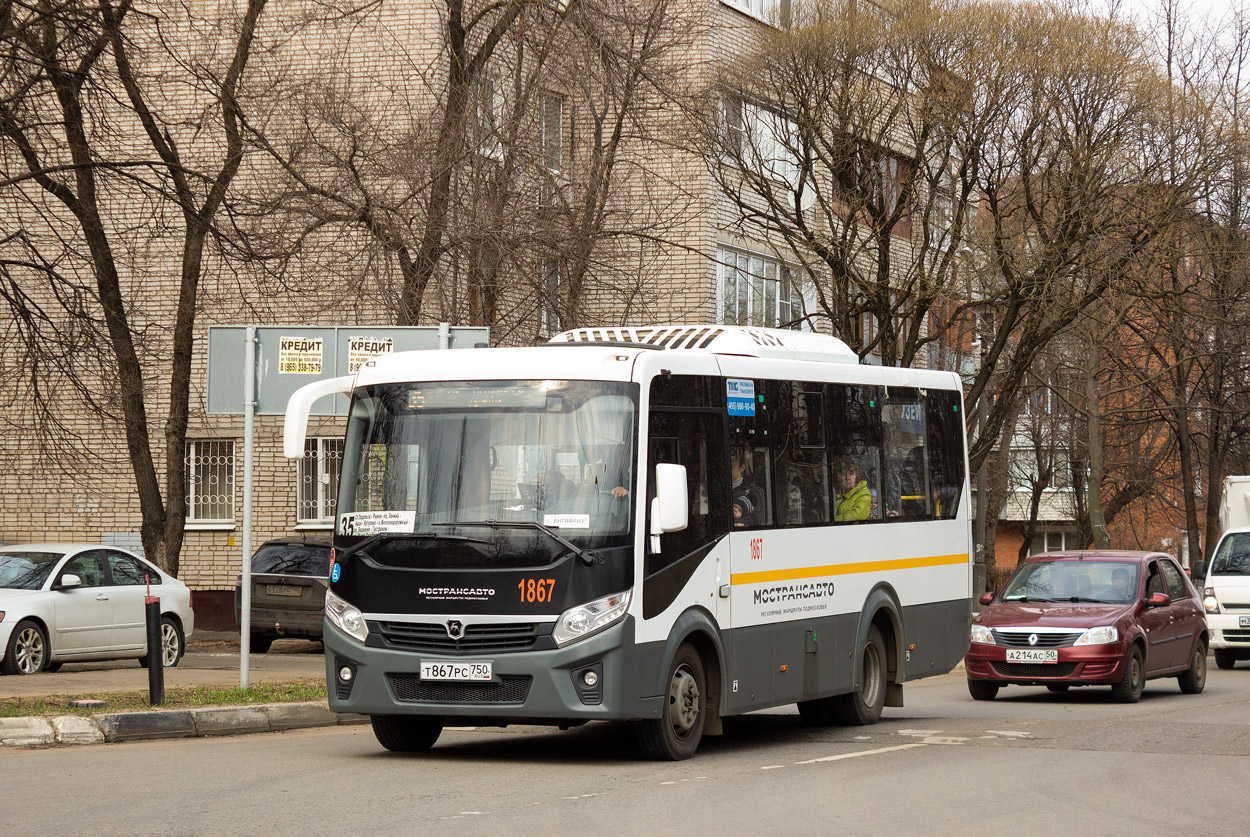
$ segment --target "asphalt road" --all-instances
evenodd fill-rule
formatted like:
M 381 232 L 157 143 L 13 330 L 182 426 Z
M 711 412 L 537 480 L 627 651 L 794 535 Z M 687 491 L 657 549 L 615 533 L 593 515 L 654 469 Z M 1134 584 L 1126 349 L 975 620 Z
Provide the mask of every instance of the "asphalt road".
M 381 750 L 367 725 L 248 736 L 1 752 L 5 829 L 7 834 L 331 834 L 833 834 L 879 835 L 1005 833 L 1011 835 L 1095 834 L 1106 835 L 1244 834 L 1250 817 L 1250 666 L 1211 672 L 1203 695 L 1181 695 L 1173 679 L 1150 682 L 1139 705 L 1111 703 L 1109 689 L 1081 689 L 1057 696 L 1039 688 L 1008 688 L 992 703 L 972 702 L 959 673 L 906 685 L 906 708 L 887 710 L 882 723 L 868 728 L 805 728 L 791 707 L 727 721 L 725 737 L 706 739 L 693 761 L 649 763 L 635 756 L 628 729 L 598 723 L 567 732 L 536 728 L 447 730 L 431 753 L 404 757 Z

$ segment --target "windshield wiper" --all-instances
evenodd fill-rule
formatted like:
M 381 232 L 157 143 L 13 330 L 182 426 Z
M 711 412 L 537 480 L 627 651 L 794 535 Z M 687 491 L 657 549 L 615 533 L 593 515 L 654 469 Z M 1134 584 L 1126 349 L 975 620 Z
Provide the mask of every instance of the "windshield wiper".
M 1073 596 L 1052 600 L 1053 601 L 1062 601 L 1076 603 L 1093 603 L 1106 604 L 1111 603 L 1102 599 L 1077 596 Z
M 511 521 L 484 520 L 480 521 L 435 522 L 432 526 L 480 526 L 510 528 L 528 528 L 537 530 L 542 532 L 573 553 L 587 566 L 603 562 L 603 558 L 595 552 L 581 548 L 564 538 L 549 527 L 535 521 Z
M 490 545 L 490 541 L 461 535 L 447 535 L 429 531 L 413 533 L 402 533 L 388 532 L 378 533 L 367 537 L 345 551 L 345 555 L 363 551 L 367 547 L 388 540 L 449 540 Z

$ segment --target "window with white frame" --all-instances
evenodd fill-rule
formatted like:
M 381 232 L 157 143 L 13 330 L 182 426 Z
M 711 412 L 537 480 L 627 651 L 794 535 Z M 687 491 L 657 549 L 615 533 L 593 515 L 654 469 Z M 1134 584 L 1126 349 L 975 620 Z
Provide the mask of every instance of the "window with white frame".
M 719 247 L 717 264 L 718 310 L 719 322 L 730 325 L 799 328 L 795 321 L 800 318 L 802 311 L 801 298 L 793 286 L 790 269 L 773 259 Z
M 542 161 L 551 171 L 561 171 L 563 167 L 562 144 L 562 131 L 564 116 L 564 99 L 560 94 L 544 91 L 540 95 L 540 142 Z
M 1022 492 L 1031 492 L 1035 484 L 1040 478 L 1037 453 L 1033 448 L 1012 448 L 1010 454 L 1008 479 L 1013 491 Z M 1046 489 L 1053 490 L 1069 490 L 1072 486 L 1070 462 L 1065 452 L 1054 450 L 1044 452 L 1044 459 L 1049 459 L 1051 472 Z
M 215 440 L 187 440 L 185 444 L 186 494 L 186 523 L 191 524 L 208 524 L 234 523 L 234 476 L 235 444 L 233 440 Z
M 305 441 L 304 457 L 298 464 L 297 505 L 296 524 L 323 524 L 332 526 L 334 521 L 344 442 L 341 438 L 313 437 Z
M 799 169 L 797 153 L 797 127 L 794 122 L 773 109 L 747 101 L 735 93 L 727 93 L 722 100 L 722 113 L 725 135 L 725 151 L 728 157 L 748 169 L 765 174 L 771 178 L 795 186 L 798 181 Z
M 1064 551 L 1069 548 L 1067 538 L 1069 533 L 1059 530 L 1044 530 L 1033 533 L 1029 554 L 1033 555 L 1052 552 Z M 1073 541 L 1072 548 L 1080 548 Z
M 721 0 L 727 5 L 770 23 L 777 23 L 781 0 Z
M 477 128 L 479 132 L 478 149 L 482 155 L 499 159 L 502 155 L 502 146 L 500 135 L 503 126 L 505 106 L 502 85 L 499 79 L 491 75 L 483 74 L 477 82 L 476 99 Z
M 539 267 L 541 279 L 539 309 L 541 333 L 545 335 L 553 335 L 561 331 L 561 323 L 559 311 L 560 291 L 560 275 L 559 262 L 555 259 L 546 259 L 541 261 Z

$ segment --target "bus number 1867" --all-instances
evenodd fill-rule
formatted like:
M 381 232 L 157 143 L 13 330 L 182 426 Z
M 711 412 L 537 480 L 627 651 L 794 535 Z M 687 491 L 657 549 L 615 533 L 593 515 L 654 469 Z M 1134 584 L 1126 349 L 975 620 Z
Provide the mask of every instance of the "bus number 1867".
M 518 585 L 521 601 L 527 603 L 552 601 L 555 579 L 543 579 L 527 578 L 519 581 Z

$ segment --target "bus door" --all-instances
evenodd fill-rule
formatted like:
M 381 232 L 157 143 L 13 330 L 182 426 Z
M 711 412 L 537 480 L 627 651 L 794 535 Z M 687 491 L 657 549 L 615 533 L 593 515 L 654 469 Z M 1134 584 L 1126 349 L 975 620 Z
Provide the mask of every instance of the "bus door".
M 728 512 L 723 486 L 727 484 L 723 413 L 712 410 L 653 409 L 650 413 L 647 476 L 647 531 L 650 531 L 650 500 L 654 496 L 655 466 L 662 463 L 680 464 L 686 468 L 689 521 L 686 530 L 667 533 L 661 537 L 661 551 L 646 554 L 644 571 L 643 612 L 645 619 L 658 615 L 679 599 L 705 604 L 709 602 L 707 590 L 687 591 L 688 582 L 706 560 L 720 560 L 724 565 L 718 568 L 717 586 L 729 584 L 728 554 L 715 548 L 725 535 Z M 729 600 L 713 592 L 717 620 L 724 628 L 729 626 Z

